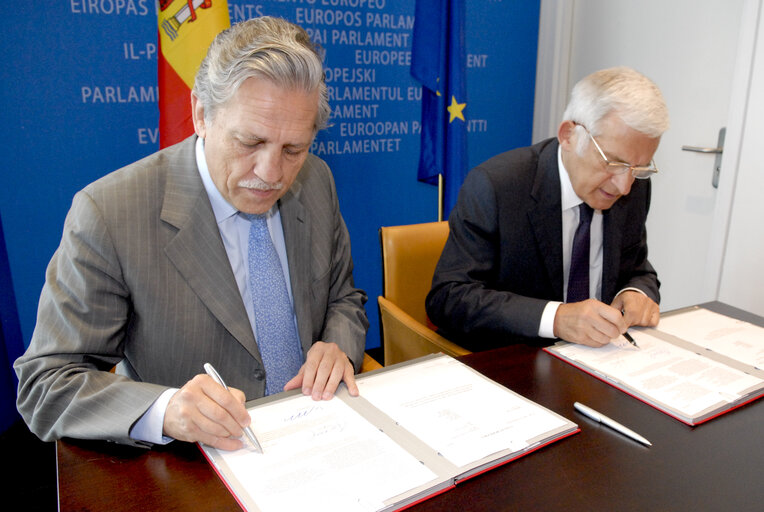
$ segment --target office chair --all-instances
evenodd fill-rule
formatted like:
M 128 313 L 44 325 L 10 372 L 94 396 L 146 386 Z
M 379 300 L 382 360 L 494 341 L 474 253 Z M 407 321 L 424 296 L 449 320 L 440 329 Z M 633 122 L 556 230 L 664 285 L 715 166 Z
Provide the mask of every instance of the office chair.
M 382 368 L 382 365 L 374 359 L 367 353 L 364 353 L 364 357 L 360 371 L 360 373 L 363 373 L 377 369 Z
M 385 366 L 433 353 L 442 352 L 455 357 L 471 353 L 435 332 L 425 312 L 425 298 L 430 289 L 435 268 L 448 236 L 449 230 L 447 221 L 386 227 L 379 228 L 382 252 L 383 296 L 378 297 L 384 361 Z

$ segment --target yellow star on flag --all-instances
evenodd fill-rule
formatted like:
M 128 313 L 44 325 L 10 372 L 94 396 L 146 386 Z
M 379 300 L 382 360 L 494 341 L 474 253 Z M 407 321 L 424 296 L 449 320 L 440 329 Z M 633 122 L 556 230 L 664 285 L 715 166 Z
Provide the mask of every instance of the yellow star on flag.
M 466 107 L 466 103 L 458 103 L 455 97 L 456 96 L 452 96 L 452 103 L 446 108 L 450 114 L 449 124 L 451 123 L 457 118 L 462 119 L 460 120 L 465 121 L 463 111 Z

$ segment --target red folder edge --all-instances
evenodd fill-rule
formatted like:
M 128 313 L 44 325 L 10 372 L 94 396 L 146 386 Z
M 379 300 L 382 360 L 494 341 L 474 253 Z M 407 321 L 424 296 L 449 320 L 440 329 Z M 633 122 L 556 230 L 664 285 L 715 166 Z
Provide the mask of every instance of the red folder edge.
M 455 481 L 452 485 L 439 490 L 416 501 L 406 505 L 404 507 L 394 510 L 399 511 L 407 509 L 452 489 L 458 485 L 480 475 L 517 460 L 542 448 L 555 443 L 580 432 L 580 428 L 579 428 L 559 437 L 548 441 L 512 458 L 502 461 L 492 466 L 486 468 L 467 477 Z
M 515 457 L 503 461 L 460 480 L 455 480 L 452 484 L 441 489 L 431 494 L 424 496 L 420 499 L 395 510 L 402 511 L 433 498 L 450 490 L 456 487 L 456 485 L 504 465 L 519 459 L 551 444 L 555 443 L 580 432 L 580 428 L 577 429 L 564 435 L 539 445 Z M 239 499 L 234 491 L 227 481 L 219 471 L 217 467 L 200 444 L 196 443 L 203 455 L 215 472 L 220 480 L 238 504 L 243 510 L 247 510 L 243 503 Z
M 221 474 L 217 466 L 209 456 L 200 443 L 196 442 L 197 446 L 200 450 L 210 466 L 212 467 L 218 478 L 223 484 L 242 510 L 246 511 L 247 509 L 245 505 L 240 500 L 237 495 L 232 488 L 228 483 L 227 479 Z
M 627 390 L 608 379 L 594 373 L 570 360 L 566 359 L 559 355 L 550 351 L 546 346 L 543 351 L 565 363 L 570 365 L 599 380 L 628 395 L 660 412 L 665 414 L 688 426 L 695 427 L 720 416 L 764 397 L 764 393 L 752 397 L 745 401 L 723 410 L 696 423 L 689 422 L 647 401 L 640 397 L 633 394 Z

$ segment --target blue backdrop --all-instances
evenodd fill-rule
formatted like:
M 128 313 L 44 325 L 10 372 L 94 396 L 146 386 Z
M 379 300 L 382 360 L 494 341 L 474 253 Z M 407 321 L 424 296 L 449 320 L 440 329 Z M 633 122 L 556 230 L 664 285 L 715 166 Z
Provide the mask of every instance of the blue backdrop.
M 24 347 L 30 341 L 46 266 L 60 239 L 63 221 L 75 192 L 99 177 L 158 149 L 156 12 L 153 0 L 63 0 L 3 4 L 0 37 L 8 61 L 2 68 L 3 93 L 0 99 L 3 174 L 0 189 L 0 208 Z M 378 227 L 437 220 L 437 188 L 417 181 L 421 87 L 409 74 L 415 0 L 275 0 L 255 2 L 228 0 L 232 23 L 264 14 L 281 16 L 303 25 L 326 50 L 327 77 L 334 114 L 333 126 L 318 136 L 312 151 L 326 160 L 335 174 L 341 206 L 353 244 L 356 284 L 369 293 L 368 314 L 371 324 L 366 347 L 380 346 L 376 297 L 381 293 L 382 284 Z M 539 0 L 466 0 L 466 18 L 468 158 L 470 168 L 498 152 L 531 143 L 537 43 Z

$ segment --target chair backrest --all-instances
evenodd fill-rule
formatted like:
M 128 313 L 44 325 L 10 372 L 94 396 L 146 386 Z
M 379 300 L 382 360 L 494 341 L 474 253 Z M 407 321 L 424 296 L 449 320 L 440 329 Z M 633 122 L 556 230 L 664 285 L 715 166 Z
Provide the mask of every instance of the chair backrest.
M 449 233 L 448 221 L 385 227 L 380 228 L 383 268 L 383 296 L 394 303 L 403 310 L 425 326 L 429 324 L 425 310 L 425 298 L 431 287 L 433 274 Z

